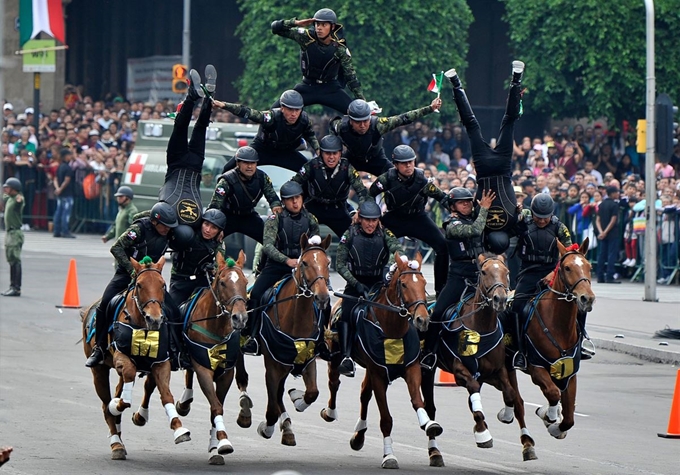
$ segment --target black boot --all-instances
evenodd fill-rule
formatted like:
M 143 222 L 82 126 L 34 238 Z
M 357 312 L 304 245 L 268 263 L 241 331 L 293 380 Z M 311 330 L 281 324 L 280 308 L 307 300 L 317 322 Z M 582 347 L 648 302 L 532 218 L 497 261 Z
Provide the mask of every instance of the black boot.
M 436 367 L 437 359 L 437 352 L 439 340 L 439 331 L 440 327 L 439 322 L 431 322 L 425 337 L 422 353 L 423 355 L 420 362 L 421 367 L 429 371 L 433 371 Z
M 355 364 L 351 357 L 352 343 L 352 334 L 348 322 L 338 322 L 338 332 L 343 359 L 338 368 L 339 374 L 349 377 L 354 377 L 355 373 Z
M 22 280 L 22 266 L 21 261 L 17 263 L 13 264 L 15 274 L 14 277 L 14 281 L 13 286 L 16 291 L 18 291 L 17 292 L 19 296 L 21 292 Z
M 523 76 L 523 73 L 525 66 L 524 62 L 518 60 L 512 61 L 512 84 L 520 85 Z
M 522 371 L 526 371 L 527 367 L 527 363 L 525 353 L 524 334 L 523 336 L 522 322 L 520 322 L 520 317 L 517 312 L 513 312 L 514 315 L 515 331 L 513 338 L 516 344 L 517 350 L 513 358 L 513 367 Z
M 456 106 L 458 110 L 461 121 L 467 129 L 471 129 L 476 126 L 478 126 L 478 122 L 475 116 L 465 92 L 463 89 L 454 89 L 453 93 Z
M 101 310 L 101 304 L 95 309 L 95 321 L 96 327 L 95 331 L 96 345 L 86 362 L 86 367 L 93 367 L 103 362 L 104 358 L 104 350 L 107 346 L 108 340 L 108 324 L 105 312 Z
M 462 85 L 460 79 L 455 70 L 456 69 L 449 69 L 445 74 L 445 75 L 450 81 L 454 89 L 458 89 L 462 88 Z
M 259 309 L 251 312 L 247 323 L 247 332 L 249 336 L 248 340 L 241 346 L 242 353 L 256 356 L 260 355 L 259 345 L 257 340 L 257 336 L 260 326 L 261 312 Z M 250 305 L 250 300 L 248 306 L 253 308 L 258 305 L 254 303 Z
M 196 101 L 205 96 L 205 92 L 203 90 L 201 86 L 201 79 L 199 73 L 195 69 L 191 69 L 189 75 L 189 83 L 187 93 L 187 97 L 194 101 Z
M 331 361 L 331 354 L 325 339 L 325 330 L 328 324 L 330 317 L 330 306 L 322 312 L 321 317 L 319 324 L 319 336 L 316 343 L 316 354 L 322 359 L 326 361 Z
M 216 88 L 216 83 L 217 73 L 215 67 L 211 64 L 207 64 L 204 71 L 205 81 L 205 90 L 210 97 L 212 97 Z
M 0 295 L 7 296 L 20 296 L 21 294 L 20 290 L 21 284 L 21 263 L 14 263 L 10 265 L 10 285 L 8 289 Z M 17 267 L 18 269 L 18 275 L 17 272 Z

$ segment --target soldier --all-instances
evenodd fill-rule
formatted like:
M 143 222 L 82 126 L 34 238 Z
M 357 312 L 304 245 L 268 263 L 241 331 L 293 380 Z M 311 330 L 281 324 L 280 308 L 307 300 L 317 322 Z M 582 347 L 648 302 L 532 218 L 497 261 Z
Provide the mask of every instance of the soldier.
M 490 190 L 486 190 L 483 194 L 477 211 L 474 206 L 474 196 L 468 188 L 456 187 L 451 192 L 448 199 L 451 215 L 449 219 L 443 223 L 449 255 L 449 271 L 445 288 L 440 293 L 431 316 L 431 323 L 426 335 L 421 366 L 429 370 L 436 368 L 438 339 L 444 314 L 449 307 L 459 302 L 463 297 L 469 283 L 475 284 L 477 280 L 478 269 L 477 264 L 477 257 L 484 252 L 483 241 L 483 234 L 489 207 L 496 195 Z M 469 288 L 474 291 L 474 286 Z
M 516 321 L 516 326 L 512 340 L 517 341 L 518 351 L 514 358 L 513 365 L 517 368 L 522 370 L 526 369 L 526 365 L 524 341 L 522 333 L 525 321 L 524 309 L 528 301 L 534 297 L 539 292 L 540 281 L 556 268 L 559 258 L 559 253 L 556 242 L 557 239 L 566 247 L 571 246 L 572 242 L 568 228 L 554 214 L 554 202 L 550 195 L 543 193 L 539 193 L 532 199 L 530 210 L 525 210 L 515 226 L 515 231 L 518 235 L 517 252 L 521 262 L 512 308 Z M 577 316 L 578 321 L 585 334 L 585 313 L 579 312 Z M 582 359 L 589 359 L 594 350 L 583 349 L 582 354 Z
M 22 192 L 22 185 L 19 179 L 15 178 L 8 178 L 3 185 L 3 199 L 4 223 L 6 231 L 5 242 L 5 249 L 7 262 L 10 268 L 10 287 L 1 295 L 5 296 L 21 296 L 22 273 L 21 252 L 24 240 L 24 235 L 21 229 L 23 210 L 25 205 L 25 201 Z
M 412 123 L 417 119 L 440 109 L 442 103 L 440 98 L 435 98 L 429 106 L 403 113 L 397 116 L 379 118 L 372 115 L 371 106 L 362 99 L 353 100 L 347 110 L 347 115 L 335 118 L 329 123 L 330 132 L 340 137 L 347 149 L 344 155 L 357 170 L 367 172 L 377 176 L 385 172 L 394 166 L 388 161 L 384 151 L 382 136 L 395 128 Z
M 403 253 L 403 249 L 394 234 L 388 229 L 381 226 L 380 219 L 382 213 L 380 207 L 373 201 L 368 200 L 359 206 L 358 217 L 358 223 L 351 225 L 343 235 L 337 249 L 337 272 L 348 282 L 344 290 L 345 295 L 356 297 L 367 297 L 369 290 L 378 283 L 383 281 L 384 267 L 394 262 L 394 256 L 395 252 Z M 356 299 L 343 299 L 341 319 L 337 324 L 342 355 L 343 359 L 338 369 L 339 373 L 352 378 L 355 373 L 355 365 L 351 357 L 351 353 L 354 337 L 351 322 L 352 311 L 356 304 Z
M 221 210 L 227 218 L 228 227 L 224 230 L 224 237 L 234 233 L 242 233 L 261 243 L 263 238 L 264 223 L 255 208 L 262 196 L 266 198 L 274 214 L 280 213 L 282 209 L 280 200 L 273 188 L 271 180 L 267 174 L 257 168 L 259 158 L 257 151 L 251 147 L 247 146 L 238 149 L 234 157 L 236 161 L 236 168 L 227 172 L 220 176 L 211 200 L 209 207 Z
M 352 99 L 344 90 L 346 84 L 353 93 L 355 98 L 364 99 L 361 87 L 352 64 L 351 55 L 345 40 L 341 35 L 342 25 L 337 22 L 337 17 L 333 10 L 324 8 L 317 11 L 313 18 L 301 20 L 276 20 L 271 25 L 272 33 L 294 40 L 300 47 L 300 64 L 303 76 L 302 82 L 293 87 L 303 96 L 305 105 L 320 104 L 334 109 L 341 113 L 345 113 Z M 305 29 L 313 24 L 314 28 Z M 277 101 L 273 107 L 278 107 Z
M 267 261 L 257 279 L 250 292 L 248 305 L 250 309 L 258 307 L 262 296 L 267 289 L 286 276 L 291 274 L 291 270 L 296 268 L 301 252 L 300 239 L 304 233 L 311 237 L 319 234 L 319 227 L 317 219 L 304 208 L 302 187 L 297 183 L 290 181 L 283 184 L 280 191 L 285 209 L 279 214 L 273 214 L 266 220 L 263 243 L 263 253 L 267 256 Z M 242 347 L 242 352 L 255 355 L 259 353 L 258 342 L 254 337 L 259 330 L 261 319 L 261 311 L 252 312 L 248 321 L 250 339 Z
M 133 223 L 133 218 L 138 212 L 137 206 L 133 203 L 134 193 L 130 187 L 126 186 L 120 186 L 114 196 L 119 204 L 119 209 L 114 224 L 110 226 L 106 234 L 102 236 L 102 241 L 105 243 L 115 237 L 116 238 L 122 235 L 125 230 Z
M 311 122 L 306 112 L 302 110 L 305 104 L 302 97 L 297 91 L 287 90 L 281 95 L 280 106 L 268 111 L 259 111 L 242 105 L 218 101 L 214 101 L 216 106 L 229 111 L 238 116 L 260 124 L 258 132 L 251 145 L 258 153 L 261 165 L 275 165 L 296 172 L 308 161 L 297 149 L 305 142 L 318 154 L 319 144 L 312 128 Z M 223 172 L 233 169 L 236 165 L 235 160 L 231 159 L 225 166 Z
M 483 190 L 490 189 L 496 193 L 496 200 L 490 209 L 487 221 L 487 247 L 496 254 L 504 252 L 509 246 L 507 231 L 511 229 L 517 221 L 517 203 L 511 179 L 512 173 L 512 161 L 514 142 L 514 124 L 522 114 L 521 97 L 521 81 L 524 69 L 524 63 L 516 60 L 512 64 L 512 79 L 504 116 L 502 120 L 497 142 L 494 148 L 485 142 L 482 136 L 480 126 L 472 110 L 455 69 L 451 69 L 445 73 L 452 85 L 454 98 L 462 122 L 465 127 L 471 142 L 472 158 L 478 183 L 477 198 L 481 198 Z
M 103 361 L 108 341 L 108 330 L 112 323 L 106 310 L 111 299 L 120 292 L 128 288 L 134 276 L 134 269 L 129 261 L 130 257 L 140 260 L 147 255 L 156 263 L 164 254 L 168 246 L 168 237 L 170 230 L 178 226 L 178 219 L 174 207 L 164 202 L 158 202 L 151 208 L 150 216 L 138 219 L 119 237 L 111 248 L 111 253 L 116 260 L 117 264 L 114 276 L 108 284 L 96 309 L 96 345 L 86 363 L 86 367 L 93 367 Z
M 351 224 L 351 219 L 347 207 L 347 202 L 350 188 L 354 189 L 360 204 L 368 198 L 367 191 L 358 173 L 349 163 L 346 158 L 341 157 L 342 143 L 338 136 L 328 135 L 320 140 L 321 156 L 308 161 L 292 179 L 303 187 L 306 198 L 305 207 L 318 218 L 320 223 L 325 224 L 330 227 L 337 236 L 341 237 Z
M 186 249 L 174 253 L 169 293 L 176 304 L 180 304 L 188 299 L 196 289 L 210 286 L 206 273 L 214 262 L 216 254 L 222 241 L 221 234 L 227 225 L 227 219 L 223 212 L 217 209 L 208 209 L 202 216 L 201 232 L 194 235 Z
M 200 185 L 202 168 L 205 157 L 205 145 L 206 129 L 209 125 L 212 108 L 212 100 L 210 96 L 215 90 L 216 72 L 214 66 L 209 64 L 205 67 L 206 85 L 201 85 L 201 77 L 195 69 L 190 70 L 190 79 L 186 98 L 178 107 L 172 134 L 168 142 L 167 151 L 167 169 L 165 177 L 165 182 L 159 193 L 159 201 L 164 201 L 174 206 L 180 225 L 187 225 L 197 229 L 201 226 L 202 205 L 200 195 Z M 202 98 L 203 101 L 198 118 L 195 122 L 190 141 L 188 139 L 188 130 L 196 102 Z M 183 235 L 191 236 L 187 231 Z
M 383 225 L 390 229 L 397 237 L 408 236 L 421 240 L 433 248 L 436 254 L 434 268 L 435 291 L 439 294 L 446 282 L 448 264 L 446 240 L 436 225 L 424 211 L 428 196 L 445 205 L 446 194 L 424 176 L 423 170 L 415 168 L 415 153 L 411 147 L 404 145 L 400 145 L 394 148 L 393 159 L 396 167 L 379 176 L 369 189 L 369 195 L 374 197 L 383 193 L 388 212 L 381 219 Z

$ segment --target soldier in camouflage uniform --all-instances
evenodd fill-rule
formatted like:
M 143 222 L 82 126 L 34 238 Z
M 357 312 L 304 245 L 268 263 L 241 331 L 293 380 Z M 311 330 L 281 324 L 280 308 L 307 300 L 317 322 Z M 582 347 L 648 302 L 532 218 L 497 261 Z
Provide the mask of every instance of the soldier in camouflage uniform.
M 446 285 L 438 297 L 431 318 L 430 326 L 426 335 L 421 364 L 425 369 L 432 370 L 436 364 L 437 346 L 444 314 L 449 307 L 458 303 L 462 298 L 469 283 L 476 284 L 478 275 L 477 257 L 484 253 L 483 236 L 488 210 L 496 195 L 490 190 L 485 191 L 477 209 L 474 208 L 474 196 L 470 190 L 462 187 L 456 187 L 451 192 L 448 200 L 451 211 L 451 217 L 443 223 L 449 255 L 449 271 Z M 470 287 L 469 291 L 475 291 L 474 287 Z
M 383 147 L 382 136 L 395 128 L 412 123 L 417 119 L 440 109 L 442 103 L 440 98 L 435 98 L 429 106 L 406 112 L 396 116 L 379 118 L 372 115 L 371 107 L 364 100 L 358 99 L 351 103 L 345 116 L 335 118 L 329 123 L 330 132 L 340 137 L 347 150 L 344 155 L 356 170 L 367 172 L 377 176 L 385 172 L 393 166 L 386 157 Z
M 305 104 L 301 95 L 293 90 L 287 90 L 281 95 L 280 106 L 267 111 L 259 111 L 242 105 L 219 101 L 215 101 L 215 105 L 240 117 L 245 118 L 260 125 L 258 132 L 250 146 L 258 152 L 260 165 L 274 165 L 294 171 L 298 171 L 308 160 L 297 150 L 304 141 L 318 154 L 319 144 L 308 115 L 302 110 Z M 236 165 L 236 161 L 232 158 L 224 167 L 223 172 L 233 169 Z
M 263 243 L 263 253 L 267 256 L 267 261 L 262 271 L 258 276 L 250 292 L 248 305 L 250 309 L 258 307 L 265 291 L 277 282 L 290 274 L 296 267 L 301 254 L 300 239 L 305 232 L 308 237 L 319 235 L 319 225 L 316 217 L 305 209 L 302 196 L 303 190 L 298 183 L 289 181 L 283 184 L 280 191 L 285 209 L 279 214 L 273 214 L 266 220 Z M 259 350 L 255 336 L 260 329 L 261 312 L 257 311 L 251 313 L 248 323 L 251 338 L 242 346 L 243 353 L 258 354 Z
M 337 17 L 333 10 L 325 8 L 316 12 L 313 18 L 298 20 L 294 18 L 289 20 L 276 20 L 271 24 L 272 33 L 293 40 L 300 45 L 300 64 L 303 76 L 302 82 L 293 87 L 303 96 L 305 105 L 320 104 L 336 110 L 344 114 L 352 100 L 344 89 L 346 84 L 357 99 L 364 99 L 361 87 L 352 64 L 351 55 L 342 34 L 342 25 L 337 22 Z M 312 23 L 315 27 L 307 29 Z M 277 101 L 273 107 L 278 107 Z
M 257 168 L 259 158 L 257 152 L 252 147 L 246 146 L 238 149 L 235 155 L 237 168 L 229 171 L 220 176 L 208 208 L 218 209 L 224 213 L 227 218 L 227 226 L 224 231 L 224 237 L 234 233 L 242 233 L 261 243 L 263 239 L 264 223 L 255 208 L 262 196 L 267 200 L 274 214 L 280 213 L 282 209 L 280 200 L 273 187 L 271 180 L 267 174 Z
M 108 284 L 96 309 L 96 345 L 86 363 L 86 367 L 93 367 L 102 362 L 108 343 L 108 330 L 112 323 L 106 312 L 108 305 L 115 295 L 128 288 L 134 277 L 135 271 L 129 259 L 141 260 L 144 256 L 149 256 L 155 263 L 163 256 L 168 246 L 168 235 L 170 230 L 178 226 L 178 219 L 174 207 L 164 202 L 158 202 L 152 208 L 149 217 L 145 217 L 135 221 L 116 241 L 110 251 L 116 260 L 117 264 L 114 276 Z
M 329 226 L 339 238 L 351 225 L 351 218 L 347 209 L 347 203 L 350 187 L 354 190 L 360 204 L 368 198 L 367 191 L 358 173 L 341 154 L 342 150 L 342 142 L 337 136 L 327 135 L 320 140 L 321 156 L 308 161 L 292 179 L 303 187 L 306 196 L 305 207 L 318 218 L 320 223 Z
M 373 201 L 369 200 L 359 205 L 358 218 L 358 223 L 352 225 L 343 235 L 338 246 L 336 260 L 338 273 L 348 282 L 344 290 L 345 295 L 356 297 L 366 297 L 370 289 L 376 284 L 383 281 L 384 267 L 394 263 L 394 252 L 404 253 L 400 243 L 391 231 L 380 224 L 381 208 Z M 338 369 L 339 373 L 352 378 L 355 372 L 355 365 L 351 357 L 351 353 L 354 337 L 351 322 L 351 313 L 356 304 L 356 299 L 343 299 L 342 304 L 342 316 L 337 326 L 343 359 Z
M 132 202 L 134 195 L 133 190 L 127 186 L 120 186 L 114 196 L 119 204 L 119 209 L 113 225 L 108 230 L 106 234 L 102 237 L 102 241 L 105 243 L 113 238 L 116 238 L 122 235 L 124 231 L 128 229 L 133 224 L 133 218 L 138 212 L 136 205 Z
M 24 235 L 21 230 L 23 210 L 25 205 L 25 201 L 22 192 L 22 185 L 18 178 L 8 178 L 3 185 L 3 197 L 4 223 L 6 231 L 5 244 L 6 259 L 10 267 L 10 287 L 1 295 L 5 296 L 21 296 L 22 271 L 21 258 L 21 252 L 24 240 Z
M 381 219 L 383 225 L 390 229 L 398 237 L 408 236 L 418 239 L 433 248 L 436 253 L 434 267 L 434 285 L 437 295 L 442 290 L 446 282 L 448 263 L 446 240 L 437 226 L 425 212 L 425 205 L 430 197 L 443 204 L 447 197 L 445 193 L 425 177 L 422 170 L 415 168 L 415 153 L 409 146 L 401 145 L 394 148 L 393 157 L 396 167 L 379 176 L 369 189 L 369 195 L 374 197 L 383 193 L 388 212 Z

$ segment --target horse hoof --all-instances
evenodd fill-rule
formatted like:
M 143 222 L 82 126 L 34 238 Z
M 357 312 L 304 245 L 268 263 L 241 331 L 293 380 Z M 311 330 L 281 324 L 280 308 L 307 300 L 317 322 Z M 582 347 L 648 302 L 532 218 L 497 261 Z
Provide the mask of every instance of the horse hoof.
M 535 452 L 535 448 L 533 447 L 527 447 L 522 450 L 523 455 L 523 461 L 537 460 L 538 459 Z
M 430 421 L 426 424 L 425 429 L 426 435 L 429 437 L 436 437 L 442 434 L 443 433 L 443 429 L 437 422 L 433 421 Z
M 567 436 L 567 432 L 563 431 L 559 428 L 560 424 L 556 422 L 554 423 L 549 425 L 548 427 L 548 431 L 550 435 L 557 439 L 563 439 Z
M 438 449 L 434 448 L 432 448 L 431 450 L 430 448 L 429 459 L 429 465 L 432 467 L 445 467 L 445 464 L 443 460 L 443 457 Z
M 504 408 L 499 411 L 497 415 L 497 419 L 501 422 L 505 424 L 509 424 L 513 423 L 514 419 L 514 412 L 510 412 L 506 409 L 508 408 Z
M 549 405 L 545 405 L 536 409 L 535 414 L 543 421 L 544 425 L 548 428 L 552 424 L 557 423 L 561 421 L 561 410 L 558 405 L 557 417 L 558 415 L 557 420 L 551 420 L 547 417 L 548 409 Z
M 353 450 L 358 451 L 362 449 L 364 445 L 365 439 L 363 433 L 355 433 L 350 440 L 350 446 Z
M 323 420 L 324 420 L 327 422 L 334 422 L 336 419 L 329 414 L 329 409 L 327 408 L 325 408 L 320 411 L 320 414 Z
M 296 446 L 296 442 L 295 435 L 291 432 L 284 432 L 282 435 L 281 444 L 287 446 Z
M 184 427 L 181 427 L 175 431 L 174 434 L 174 440 L 175 444 L 178 444 L 189 441 L 191 440 L 190 433 L 188 429 Z
M 210 465 L 224 465 L 225 461 L 223 456 L 217 453 L 212 452 L 210 455 L 209 462 Z
M 477 432 L 473 428 L 474 437 L 476 443 L 479 448 L 493 448 L 493 440 L 489 430 L 487 429 L 481 432 Z
M 139 426 L 144 426 L 146 423 L 148 421 L 137 412 L 134 412 L 132 416 L 132 421 L 134 425 Z
M 267 425 L 265 421 L 263 421 L 258 425 L 257 432 L 260 436 L 261 436 L 266 439 L 270 439 L 272 436 L 272 434 L 267 434 Z
M 386 469 L 399 469 L 399 465 L 397 460 L 396 458 L 393 454 L 389 454 L 384 456 L 381 466 L 381 468 Z
M 252 400 L 246 395 L 242 395 L 239 400 L 239 404 L 241 409 L 238 416 L 236 421 L 239 427 L 245 428 L 249 428 L 252 424 L 252 412 L 251 410 L 253 406 Z
M 219 441 L 217 448 L 218 454 L 223 455 L 225 455 L 230 454 L 234 452 L 234 449 L 232 445 L 228 439 L 223 439 Z
M 178 401 L 175 403 L 175 407 L 178 414 L 183 417 L 188 415 L 190 413 L 192 398 L 184 403 L 182 403 Z
M 252 418 L 251 416 L 247 416 L 247 417 L 241 414 L 239 414 L 236 421 L 238 426 L 242 428 L 247 428 L 251 427 L 252 423 Z

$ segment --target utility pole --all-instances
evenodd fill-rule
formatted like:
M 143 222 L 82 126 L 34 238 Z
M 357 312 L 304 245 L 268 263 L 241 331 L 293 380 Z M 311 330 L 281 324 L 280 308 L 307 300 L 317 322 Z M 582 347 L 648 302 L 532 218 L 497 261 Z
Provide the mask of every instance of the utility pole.
M 647 132 L 646 137 L 645 170 L 646 223 L 644 259 L 644 278 L 645 294 L 643 300 L 652 302 L 657 301 L 656 292 L 657 261 L 656 220 L 656 211 L 655 207 L 656 197 L 655 162 L 655 97 L 656 93 L 655 76 L 655 17 L 653 0 L 645 0 L 646 16 L 646 109 Z
M 182 64 L 186 65 L 189 69 L 192 67 L 190 63 L 190 20 L 191 0 L 184 0 L 183 7 L 184 5 L 183 20 L 183 30 L 182 53 Z

